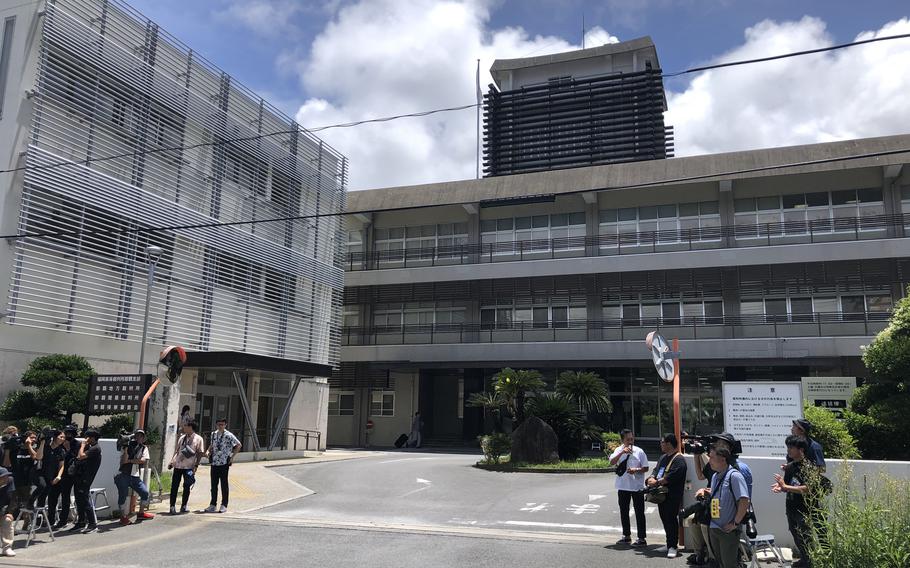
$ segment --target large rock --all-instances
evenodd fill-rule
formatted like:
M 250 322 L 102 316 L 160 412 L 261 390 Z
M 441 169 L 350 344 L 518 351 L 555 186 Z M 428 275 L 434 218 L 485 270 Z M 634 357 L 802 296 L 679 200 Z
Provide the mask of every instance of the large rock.
M 535 417 L 529 417 L 511 434 L 511 454 L 510 461 L 517 463 L 551 463 L 559 461 L 558 452 L 558 439 L 556 433 L 549 425 L 539 418 Z

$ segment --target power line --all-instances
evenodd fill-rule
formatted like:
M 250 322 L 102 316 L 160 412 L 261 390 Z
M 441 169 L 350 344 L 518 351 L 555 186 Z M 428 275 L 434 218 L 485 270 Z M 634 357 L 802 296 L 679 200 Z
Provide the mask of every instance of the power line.
M 94 230 L 55 231 L 20 234 L 2 235 L 0 239 L 16 241 L 21 239 L 94 235 L 107 235 L 137 233 L 150 233 L 194 229 L 254 225 L 262 223 L 281 222 L 384 212 L 425 209 L 434 207 L 472 204 L 477 201 L 454 201 L 456 202 L 437 203 L 379 209 L 360 210 L 306 215 L 287 216 L 267 219 L 164 226 L 155 227 Z M 599 189 L 581 189 L 558 193 L 557 197 L 593 192 L 611 192 L 623 190 L 662 186 L 668 184 L 692 182 L 721 177 L 833 163 L 872 158 L 877 158 L 902 154 L 910 154 L 910 148 L 899 149 L 789 163 L 764 166 L 659 180 Z
M 270 137 L 298 133 L 295 129 L 220 140 L 195 144 L 187 146 L 175 146 L 155 148 L 97 157 L 79 161 L 63 161 L 40 165 L 27 165 L 1 170 L 0 174 L 31 170 L 50 169 L 60 167 L 68 167 L 112 160 L 122 158 L 176 151 L 184 151 L 204 147 L 259 140 Z M 672 73 L 661 74 L 664 79 L 713 69 L 757 63 L 846 48 L 876 42 L 910 38 L 910 33 L 869 39 L 822 48 L 760 58 L 715 64 L 692 68 Z M 458 111 L 482 106 L 477 103 L 429 110 L 349 122 L 332 124 L 311 128 L 299 127 L 302 131 L 312 133 L 331 129 L 356 127 L 364 124 L 388 122 L 405 118 L 421 117 L 441 113 Z

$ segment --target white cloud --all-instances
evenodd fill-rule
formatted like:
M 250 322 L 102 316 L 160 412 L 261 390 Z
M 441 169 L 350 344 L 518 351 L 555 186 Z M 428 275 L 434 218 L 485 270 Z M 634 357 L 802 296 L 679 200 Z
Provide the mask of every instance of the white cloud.
M 468 104 L 475 102 L 475 70 L 480 58 L 482 91 L 492 80 L 488 72 L 493 60 L 564 51 L 580 47 L 554 36 L 530 36 L 521 28 L 488 29 L 489 13 L 487 3 L 479 1 L 369 0 L 342 7 L 313 43 L 308 58 L 300 59 L 285 53 L 280 62 L 282 69 L 295 68 L 310 99 L 301 106 L 296 118 L 302 125 L 310 127 Z M 461 111 L 320 132 L 320 136 L 350 159 L 351 190 L 471 178 L 475 176 L 475 110 Z M 618 40 L 598 27 L 587 32 L 589 46 Z
M 665 119 L 675 127 L 676 156 L 820 142 L 905 133 L 910 122 L 910 107 L 906 103 L 906 94 L 910 88 L 910 40 L 894 40 L 813 55 L 705 72 L 696 77 L 684 92 L 668 94 L 669 111 Z M 718 58 L 718 62 L 752 58 L 829 46 L 834 43 L 826 31 L 825 23 L 817 18 L 806 17 L 796 22 L 763 21 L 745 30 L 745 43 Z M 910 20 L 905 18 L 888 24 L 876 31 L 859 33 L 856 40 L 910 33 Z
M 266 37 L 279 37 L 295 33 L 297 29 L 293 22 L 295 17 L 304 10 L 304 5 L 294 0 L 231 0 L 227 7 L 215 14 L 217 18 L 238 23 L 248 28 L 256 34 Z

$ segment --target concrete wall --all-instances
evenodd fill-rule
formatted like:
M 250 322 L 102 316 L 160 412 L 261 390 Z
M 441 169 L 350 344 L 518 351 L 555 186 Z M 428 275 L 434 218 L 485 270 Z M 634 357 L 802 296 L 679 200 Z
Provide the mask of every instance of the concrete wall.
M 773 534 L 778 544 L 784 547 L 793 547 L 793 540 L 787 529 L 785 510 L 785 495 L 771 493 L 770 488 L 774 481 L 774 474 L 779 473 L 781 464 L 785 462 L 782 451 L 780 458 L 757 457 L 742 456 L 741 460 L 748 464 L 753 474 L 753 491 L 752 500 L 758 522 L 757 526 L 759 534 Z M 852 488 L 862 495 L 865 488 L 874 488 L 881 480 L 882 474 L 905 479 L 910 478 L 910 462 L 858 461 L 827 460 L 827 475 L 837 487 L 842 475 L 846 474 Z M 686 456 L 688 468 L 688 480 L 685 501 L 686 505 L 693 503 L 695 492 L 707 483 L 699 481 L 696 476 L 692 456 Z M 690 546 L 692 541 L 687 541 Z
M 418 408 L 419 374 L 415 371 L 391 371 L 395 381 L 395 401 L 394 416 L 369 416 L 369 388 L 341 389 L 347 391 L 353 391 L 355 395 L 354 408 L 354 416 L 329 416 L 327 422 L 329 445 L 362 447 L 366 445 L 365 428 L 367 419 L 371 419 L 375 425 L 369 436 L 369 445 L 376 447 L 390 447 L 402 433 L 406 434 L 410 432 L 411 419 Z
M 310 447 L 305 447 L 305 440 L 298 435 L 298 449 L 324 450 L 327 442 L 328 419 L 327 412 L 329 388 L 327 379 L 323 378 L 302 379 L 289 413 L 287 427 L 291 429 L 297 429 L 314 430 L 322 433 L 318 448 L 316 439 L 310 439 Z M 293 440 L 288 439 L 288 448 L 293 450 Z

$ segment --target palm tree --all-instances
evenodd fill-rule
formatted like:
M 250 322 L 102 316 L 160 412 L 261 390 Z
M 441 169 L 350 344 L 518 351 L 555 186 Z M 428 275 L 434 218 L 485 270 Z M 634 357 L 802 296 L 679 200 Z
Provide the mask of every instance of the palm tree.
M 585 439 L 598 439 L 600 435 L 600 429 L 586 420 L 582 411 L 577 408 L 571 400 L 558 394 L 545 393 L 534 397 L 528 402 L 528 411 L 531 415 L 539 418 L 548 424 L 556 433 L 558 440 L 558 451 L 560 459 L 569 460 L 576 460 L 581 453 L 581 442 Z
M 473 392 L 466 402 L 466 406 L 483 408 L 485 413 L 488 412 L 493 416 L 494 422 L 494 431 L 498 433 L 503 431 L 502 418 L 502 408 L 506 406 L 506 401 L 504 397 L 500 392 L 492 391 Z
M 494 382 L 494 391 L 502 395 L 506 401 L 506 405 L 517 426 L 525 420 L 525 403 L 528 394 L 540 392 L 546 385 L 540 372 L 533 370 L 514 370 L 510 368 L 505 368 L 492 377 Z
M 556 393 L 576 404 L 580 411 L 589 412 L 608 413 L 612 412 L 612 405 L 608 397 L 609 393 L 606 384 L 597 373 L 588 371 L 564 371 L 558 377 L 556 384 Z

